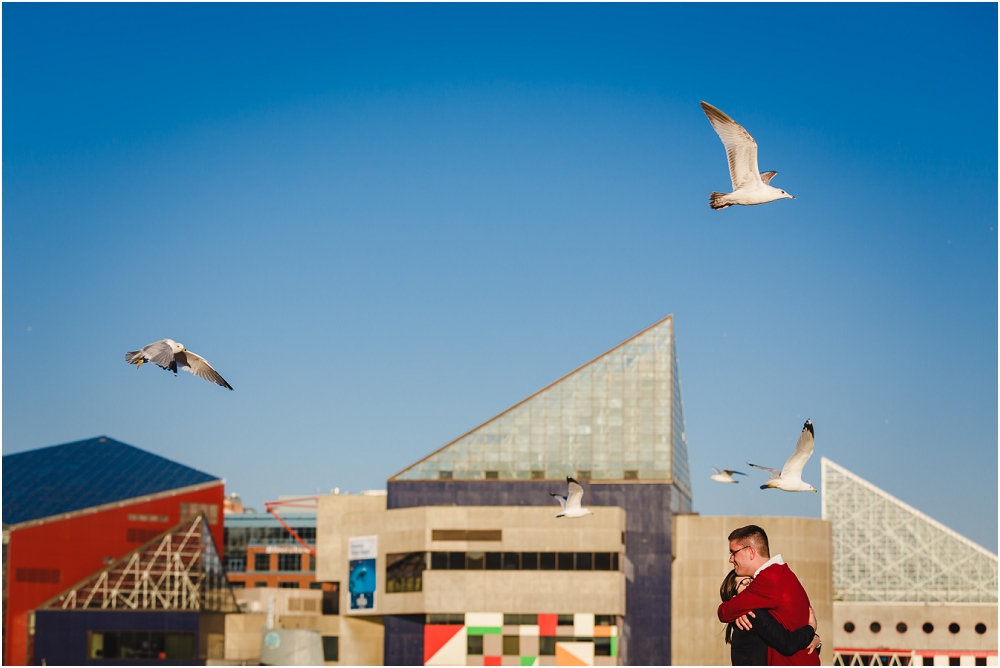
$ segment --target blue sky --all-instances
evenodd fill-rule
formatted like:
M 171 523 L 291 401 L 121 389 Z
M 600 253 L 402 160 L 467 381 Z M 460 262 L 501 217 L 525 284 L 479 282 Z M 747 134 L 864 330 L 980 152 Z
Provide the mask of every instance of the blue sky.
M 783 463 L 806 416 L 816 423 L 817 445 L 804 477 L 819 486 L 819 457 L 824 455 L 993 551 L 997 551 L 997 5 L 245 5 L 7 4 L 3 5 L 3 450 L 4 454 L 105 434 L 217 475 L 256 507 L 280 494 L 382 487 L 387 477 L 664 316 L 674 313 L 696 508 L 703 514 L 819 515 L 820 496 L 762 492 L 755 474 L 744 485 L 723 487 L 709 481 L 710 468 Z M 730 187 L 723 148 L 697 104 L 708 100 L 744 124 L 760 145 L 760 164 L 797 200 L 712 212 L 707 194 Z M 123 353 L 167 336 L 206 357 L 237 390 L 231 393 L 195 378 L 125 365 Z M 721 25 L 737 25 L 749 41 L 737 43 Z

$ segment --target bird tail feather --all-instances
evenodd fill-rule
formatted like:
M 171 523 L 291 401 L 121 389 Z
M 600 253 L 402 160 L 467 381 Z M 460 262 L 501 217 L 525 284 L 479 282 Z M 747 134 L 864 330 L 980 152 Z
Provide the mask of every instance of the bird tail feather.
M 141 351 L 132 351 L 126 353 L 125 356 L 127 363 L 132 364 L 136 364 L 143 357 Z
M 710 207 L 715 210 L 723 209 L 731 206 L 731 203 L 725 202 L 723 200 L 727 195 L 726 193 L 716 192 L 713 191 L 710 195 Z

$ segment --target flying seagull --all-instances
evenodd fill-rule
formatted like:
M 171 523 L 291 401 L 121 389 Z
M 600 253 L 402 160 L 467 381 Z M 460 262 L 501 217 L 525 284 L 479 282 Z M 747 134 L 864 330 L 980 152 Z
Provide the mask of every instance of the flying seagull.
M 714 467 L 711 468 L 715 471 L 715 475 L 710 476 L 710 479 L 720 483 L 734 484 L 738 484 L 739 481 L 732 478 L 733 474 L 746 475 L 748 474 L 733 470 L 720 470 Z
M 780 470 L 749 464 L 752 467 L 770 472 L 771 476 L 760 489 L 774 488 L 791 492 L 818 491 L 809 484 L 803 481 L 801 477 L 804 466 L 813 453 L 814 447 L 814 430 L 811 420 L 807 420 L 800 435 L 794 452 Z
M 562 511 L 554 516 L 557 518 L 561 517 L 576 518 L 594 514 L 590 509 L 581 507 L 584 491 L 582 487 L 576 480 L 571 477 L 567 476 L 568 491 L 566 496 L 562 496 L 556 493 L 550 493 L 551 496 L 556 497 L 562 507 Z
M 729 193 L 712 192 L 710 196 L 710 205 L 714 210 L 723 209 L 735 204 L 740 205 L 756 205 L 786 198 L 796 199 L 783 190 L 769 185 L 777 171 L 759 172 L 757 157 L 757 144 L 749 133 L 726 114 L 712 105 L 702 101 L 701 106 L 725 146 L 728 159 L 733 191 Z
M 205 359 L 189 351 L 181 344 L 169 339 L 163 339 L 145 346 L 140 350 L 126 353 L 126 361 L 130 364 L 135 364 L 138 370 L 144 362 L 151 362 L 165 369 L 173 371 L 176 377 L 178 367 L 206 380 L 231 390 L 234 389 L 214 369 Z

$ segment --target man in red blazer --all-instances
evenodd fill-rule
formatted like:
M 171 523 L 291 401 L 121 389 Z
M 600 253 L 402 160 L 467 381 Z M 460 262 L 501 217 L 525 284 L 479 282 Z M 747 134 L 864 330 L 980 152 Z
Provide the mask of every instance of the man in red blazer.
M 780 554 L 770 557 L 767 536 L 763 529 L 755 525 L 748 525 L 732 532 L 729 536 L 730 560 L 738 576 L 753 577 L 752 582 L 744 591 L 720 605 L 718 612 L 719 620 L 725 623 L 733 622 L 755 609 L 767 609 L 775 619 L 787 629 L 793 631 L 809 623 L 810 602 L 804 589 L 795 575 L 783 561 Z M 783 655 L 768 646 L 768 665 L 820 665 L 819 654 L 810 647 L 789 657 Z M 818 634 L 813 643 L 820 643 Z

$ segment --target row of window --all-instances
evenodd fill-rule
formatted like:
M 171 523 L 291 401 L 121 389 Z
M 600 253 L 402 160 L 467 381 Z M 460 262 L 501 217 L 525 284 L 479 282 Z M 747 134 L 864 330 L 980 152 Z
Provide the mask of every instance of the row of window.
M 556 642 L 593 642 L 595 656 L 612 656 L 611 649 L 612 638 L 608 637 L 600 637 L 546 636 L 537 637 L 530 637 L 530 642 L 538 641 L 538 654 L 544 656 L 551 656 L 556 654 Z M 515 635 L 503 635 L 502 640 L 502 655 L 507 656 L 519 656 L 521 652 L 522 637 Z M 467 640 L 467 654 L 471 656 L 480 656 L 484 654 L 484 639 L 489 636 L 477 635 L 468 635 Z
M 619 570 L 619 553 L 615 552 L 443 552 L 431 552 L 430 557 L 430 569 L 435 570 L 583 570 L 615 571 Z
M 192 519 L 200 514 L 204 514 L 209 524 L 215 526 L 218 522 L 218 504 L 212 504 L 192 503 L 182 502 L 180 505 L 180 521 L 183 522 Z
M 254 544 L 297 544 L 297 540 L 284 527 L 226 527 L 224 531 L 224 540 L 228 552 L 230 548 L 236 548 Z M 307 543 L 314 543 L 316 539 L 316 527 L 293 527 L 296 533 Z
M 435 552 L 428 553 L 422 552 L 386 554 L 386 593 L 422 592 L 422 574 L 428 567 L 433 570 L 512 570 L 619 571 L 619 553 L 615 552 Z
M 877 634 L 882 630 L 881 623 L 874 621 L 868 626 L 871 632 Z M 854 622 L 848 621 L 843 626 L 844 631 L 849 634 L 855 632 L 856 628 Z M 949 632 L 953 634 L 958 634 L 961 629 L 959 623 L 951 622 L 948 627 Z M 976 624 L 974 628 L 977 634 L 986 634 L 987 626 L 981 622 Z M 906 633 L 908 629 L 907 624 L 903 622 L 898 622 L 895 628 L 898 633 Z M 922 625 L 922 629 L 924 633 L 929 634 L 934 631 L 934 624 L 927 622 Z
M 296 572 L 303 571 L 302 564 L 302 554 L 295 553 L 291 554 L 278 554 L 277 570 L 285 572 Z M 266 553 L 256 553 L 254 557 L 254 572 L 266 572 L 271 571 L 271 555 Z M 227 572 L 246 572 L 246 563 L 244 558 L 229 557 L 227 561 Z M 308 571 L 315 571 L 315 557 L 309 555 L 309 564 Z
M 60 583 L 61 573 L 59 569 L 24 568 L 19 567 L 15 571 L 15 582 L 40 583 L 47 583 L 56 584 Z
M 195 634 L 190 632 L 88 632 L 88 659 L 163 660 L 177 660 L 190 661 L 195 659 Z

